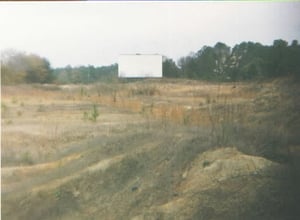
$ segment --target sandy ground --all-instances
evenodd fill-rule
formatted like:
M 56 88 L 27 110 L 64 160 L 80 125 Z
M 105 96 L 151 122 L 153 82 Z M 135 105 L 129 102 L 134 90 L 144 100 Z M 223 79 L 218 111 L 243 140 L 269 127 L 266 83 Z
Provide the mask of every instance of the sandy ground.
M 106 219 L 281 219 L 285 216 L 292 220 L 295 213 L 281 203 L 294 204 L 294 199 L 287 196 L 293 189 L 289 181 L 283 184 L 281 180 L 287 178 L 287 166 L 258 155 L 247 155 L 225 138 L 230 135 L 223 124 L 228 122 L 243 126 L 256 110 L 254 103 L 258 95 L 266 90 L 276 97 L 277 91 L 272 89 L 272 85 L 267 83 L 263 85 L 237 84 L 214 84 L 192 81 L 166 81 L 151 80 L 145 81 L 107 85 L 37 85 L 3 86 L 1 104 L 1 155 L 2 162 L 1 175 L 2 217 L 6 219 L 79 219 Z M 99 114 L 94 121 L 92 116 L 95 108 Z M 291 187 L 286 191 L 282 191 L 282 185 Z

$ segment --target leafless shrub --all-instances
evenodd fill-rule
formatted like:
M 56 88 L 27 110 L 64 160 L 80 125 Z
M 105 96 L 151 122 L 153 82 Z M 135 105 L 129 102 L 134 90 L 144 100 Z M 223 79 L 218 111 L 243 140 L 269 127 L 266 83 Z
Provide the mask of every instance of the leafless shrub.
M 154 86 L 144 86 L 140 87 L 134 88 L 131 89 L 131 93 L 134 97 L 136 95 L 149 96 L 160 95 L 160 91 Z

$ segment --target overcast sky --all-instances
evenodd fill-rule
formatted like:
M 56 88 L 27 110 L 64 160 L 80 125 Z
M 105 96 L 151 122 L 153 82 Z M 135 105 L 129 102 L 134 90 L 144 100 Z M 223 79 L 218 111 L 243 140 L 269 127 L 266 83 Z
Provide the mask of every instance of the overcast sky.
M 224 42 L 231 47 L 243 41 L 252 41 L 264 44 L 271 45 L 275 39 L 284 39 L 290 43 L 294 38 L 300 42 L 300 2 L 180 2 L 176 1 L 158 2 L 116 2 L 35 2 L 15 3 L 0 2 L 0 49 L 13 48 L 18 50 L 37 54 L 47 58 L 53 67 L 61 67 L 69 64 L 73 66 L 84 65 L 109 65 L 118 61 L 118 55 L 124 53 L 157 53 L 165 55 L 177 61 L 181 56 L 185 56 L 192 52 L 197 52 L 204 45 L 213 46 L 218 42 Z

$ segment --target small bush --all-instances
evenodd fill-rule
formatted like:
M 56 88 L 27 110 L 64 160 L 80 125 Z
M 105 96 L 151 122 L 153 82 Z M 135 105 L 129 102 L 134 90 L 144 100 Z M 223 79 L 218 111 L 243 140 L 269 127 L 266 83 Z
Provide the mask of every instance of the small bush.
M 96 121 L 99 115 L 99 113 L 96 105 L 94 103 L 91 115 L 91 119 L 92 121 Z
M 88 93 L 86 89 L 82 87 L 80 89 L 80 95 L 83 96 L 88 96 Z
M 25 152 L 21 157 L 21 161 L 20 161 L 22 164 L 31 165 L 34 163 L 33 159 L 29 152 Z
M 207 106 L 208 113 L 208 117 L 210 128 L 210 136 L 211 140 L 214 145 L 222 147 L 234 144 L 237 140 L 241 132 L 241 128 L 245 123 L 245 118 L 247 118 L 247 109 L 249 105 L 245 103 L 241 104 L 234 103 L 230 97 L 222 97 L 220 96 L 215 99 L 209 98 L 207 99 L 208 107 Z
M 13 121 L 10 119 L 5 122 L 7 125 L 13 124 Z
M 97 122 L 96 121 L 99 115 L 99 112 L 96 104 L 94 104 L 91 111 L 90 112 L 84 111 L 83 116 L 83 120 L 89 120 L 93 122 Z
M 40 105 L 39 106 L 37 110 L 37 112 L 44 112 L 46 110 L 45 107 L 46 106 Z
M 18 101 L 14 96 L 11 101 L 13 103 L 11 104 L 16 104 Z
M 150 96 L 159 95 L 160 93 L 160 91 L 155 87 L 151 86 L 147 86 L 145 87 L 132 89 L 131 92 L 132 95 L 139 95 Z
M 2 102 L 1 105 L 1 116 L 4 118 L 8 110 L 8 108 L 6 104 Z
M 83 115 L 83 119 L 86 120 L 90 119 L 89 118 L 89 116 L 88 112 L 84 111 Z
M 17 111 L 17 116 L 20 116 L 18 117 L 22 116 L 22 111 Z
M 212 163 L 209 161 L 205 160 L 202 165 L 203 167 L 204 168 L 210 165 Z

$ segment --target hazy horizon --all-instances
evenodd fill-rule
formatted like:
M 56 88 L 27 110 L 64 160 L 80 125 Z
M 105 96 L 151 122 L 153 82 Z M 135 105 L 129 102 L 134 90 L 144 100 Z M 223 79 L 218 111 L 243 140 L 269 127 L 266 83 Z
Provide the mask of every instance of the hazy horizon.
M 35 53 L 48 59 L 53 67 L 89 65 L 100 66 L 117 63 L 119 54 L 130 53 L 158 53 L 166 56 L 176 61 L 181 57 L 187 55 L 191 52 L 196 52 L 205 45 L 212 46 L 221 41 L 231 47 L 244 41 L 258 42 L 267 45 L 271 45 L 275 39 L 282 39 L 291 43 L 292 40 L 300 40 L 300 2 L 169 2 L 120 2 L 115 2 L 0 2 L 0 25 L 1 29 L 0 42 L 0 51 L 10 48 L 31 53 Z

